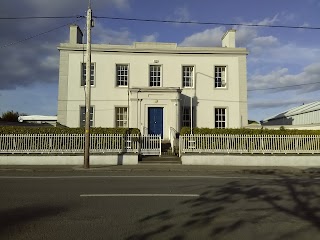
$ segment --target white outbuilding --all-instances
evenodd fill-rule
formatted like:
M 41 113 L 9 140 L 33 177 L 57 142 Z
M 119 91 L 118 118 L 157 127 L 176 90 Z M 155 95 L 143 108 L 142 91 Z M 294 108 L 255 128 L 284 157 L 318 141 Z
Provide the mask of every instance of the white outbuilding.
M 275 128 L 279 126 L 283 126 L 287 128 L 302 129 L 320 129 L 320 101 L 310 103 L 301 105 L 288 110 L 273 116 L 265 119 L 260 122 L 263 127 L 270 127 Z
M 20 116 L 19 115 L 18 120 L 21 124 L 23 122 L 32 123 L 45 124 L 56 125 L 57 120 L 57 116 L 53 116 L 35 115 L 27 115 L 25 116 Z

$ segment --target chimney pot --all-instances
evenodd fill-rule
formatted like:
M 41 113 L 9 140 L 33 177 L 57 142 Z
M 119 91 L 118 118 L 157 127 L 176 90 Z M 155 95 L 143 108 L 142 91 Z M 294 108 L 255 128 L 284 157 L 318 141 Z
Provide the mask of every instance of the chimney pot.
M 72 24 L 74 25 L 70 25 L 70 40 L 69 38 L 70 44 L 82 44 L 83 42 L 82 43 L 83 34 L 81 30 L 78 25 Z
M 236 47 L 235 42 L 235 36 L 236 30 L 232 29 L 231 29 L 227 31 L 222 38 L 222 47 L 227 47 L 234 48 Z

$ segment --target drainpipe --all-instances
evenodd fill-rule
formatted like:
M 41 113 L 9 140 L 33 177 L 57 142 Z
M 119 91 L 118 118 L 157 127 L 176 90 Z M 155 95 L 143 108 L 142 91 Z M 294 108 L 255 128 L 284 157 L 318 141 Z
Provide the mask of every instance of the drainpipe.
M 136 107 L 137 114 L 136 116 L 137 126 L 138 130 L 139 128 L 139 104 L 138 91 L 137 92 L 137 97 L 136 95 L 137 101 L 137 107 L 136 105 L 137 109 Z

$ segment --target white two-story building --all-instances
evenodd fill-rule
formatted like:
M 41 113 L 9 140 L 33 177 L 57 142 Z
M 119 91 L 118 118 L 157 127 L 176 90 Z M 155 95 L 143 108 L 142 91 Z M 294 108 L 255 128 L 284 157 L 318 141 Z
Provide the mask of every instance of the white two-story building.
M 127 127 L 140 129 L 143 134 L 161 134 L 164 139 L 168 139 L 170 129 L 180 130 L 184 126 L 215 128 L 239 128 L 247 125 L 247 88 L 246 63 L 247 49 L 235 47 L 235 30 L 230 30 L 222 38 L 222 47 L 181 47 L 174 43 L 146 42 L 137 42 L 131 45 L 92 44 L 91 71 L 91 127 Z M 61 43 L 58 48 L 60 52 L 59 87 L 58 104 L 58 123 L 70 127 L 77 127 L 84 126 L 85 100 L 85 86 L 86 70 L 85 66 L 86 52 L 86 46 L 82 42 L 83 34 L 77 25 L 71 25 L 70 30 L 70 43 Z

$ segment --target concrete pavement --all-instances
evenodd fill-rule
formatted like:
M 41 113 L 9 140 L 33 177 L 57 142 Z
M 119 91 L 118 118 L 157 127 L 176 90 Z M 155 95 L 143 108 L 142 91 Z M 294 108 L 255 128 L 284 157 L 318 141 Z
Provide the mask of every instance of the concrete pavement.
M 150 174 L 154 172 L 172 172 L 194 174 L 224 174 L 228 173 L 233 174 L 257 174 L 268 175 L 277 174 L 275 175 L 284 174 L 292 174 L 297 175 L 306 174 L 311 175 L 315 177 L 320 177 L 320 168 L 310 168 L 288 167 L 250 167 L 228 166 L 194 166 L 170 164 L 139 164 L 137 165 L 126 165 L 128 166 L 119 165 L 109 166 L 111 165 L 103 166 L 92 166 L 88 169 L 83 168 L 83 166 L 67 166 L 63 165 L 47 166 L 38 165 L 30 166 L 31 165 L 26 166 L 20 165 L 22 166 L 12 165 L 0 166 L 0 172 L 10 172 L 14 171 L 27 172 L 80 172 L 106 172 L 133 173 L 142 172 Z

